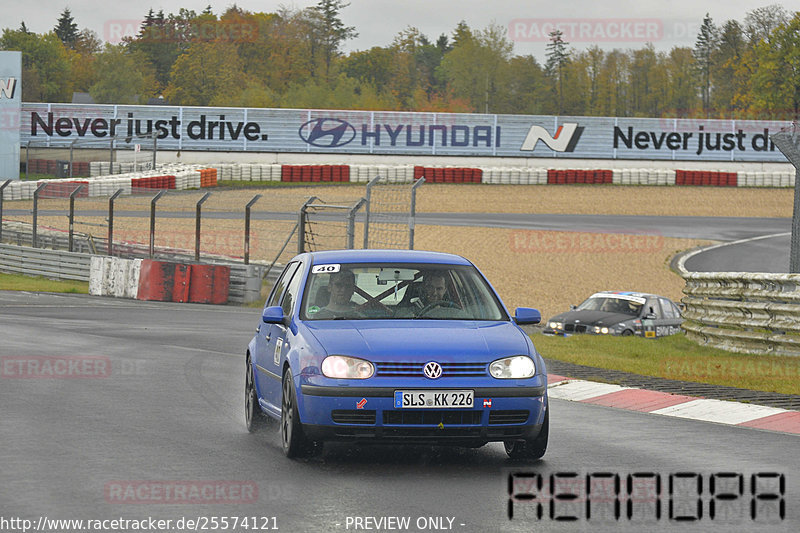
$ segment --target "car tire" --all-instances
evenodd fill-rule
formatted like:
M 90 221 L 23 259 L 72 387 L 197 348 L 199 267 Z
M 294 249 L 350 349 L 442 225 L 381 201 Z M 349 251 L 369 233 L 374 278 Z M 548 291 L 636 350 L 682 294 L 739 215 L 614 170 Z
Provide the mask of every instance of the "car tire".
M 281 415 L 281 439 L 284 453 L 289 458 L 299 458 L 311 456 L 321 448 L 307 438 L 303 432 L 298 410 L 296 393 L 294 388 L 291 370 L 287 370 L 284 376 L 282 386 Z
M 264 414 L 259 405 L 255 382 L 253 367 L 249 353 L 246 359 L 245 394 L 245 421 L 248 432 L 254 433 L 268 425 L 269 418 Z
M 507 454 L 511 459 L 518 460 L 537 460 L 544 456 L 547 448 L 549 436 L 549 408 L 547 408 L 540 431 L 536 438 L 527 440 L 504 441 L 504 447 Z
M 633 335 L 633 331 L 629 330 L 630 329 L 626 329 L 622 331 L 621 336 L 631 336 Z

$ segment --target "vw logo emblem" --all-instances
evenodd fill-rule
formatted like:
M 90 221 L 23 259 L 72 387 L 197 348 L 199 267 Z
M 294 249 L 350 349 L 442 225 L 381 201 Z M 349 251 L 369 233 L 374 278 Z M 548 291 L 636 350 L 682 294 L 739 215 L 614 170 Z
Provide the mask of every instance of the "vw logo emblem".
M 442 376 L 442 367 L 436 362 L 432 361 L 425 364 L 424 369 L 424 373 L 427 378 L 432 379 L 436 379 Z
M 335 118 L 319 118 L 308 121 L 301 126 L 298 131 L 300 136 L 305 142 L 314 146 L 325 148 L 332 148 L 342 146 L 351 142 L 356 137 L 356 131 L 354 127 L 346 121 Z

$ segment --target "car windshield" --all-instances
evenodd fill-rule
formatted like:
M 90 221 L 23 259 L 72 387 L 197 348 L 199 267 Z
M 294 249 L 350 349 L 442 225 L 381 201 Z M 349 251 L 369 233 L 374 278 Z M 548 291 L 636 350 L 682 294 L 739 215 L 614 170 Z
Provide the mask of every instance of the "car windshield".
M 303 296 L 301 316 L 304 320 L 419 319 L 475 320 L 509 320 L 507 315 L 483 276 L 473 266 L 430 264 L 408 264 L 371 263 L 367 264 L 327 264 L 313 266 Z
M 581 303 L 577 309 L 582 310 L 591 310 L 625 314 L 633 316 L 639 316 L 643 304 L 633 300 L 625 298 L 609 296 L 597 297 L 599 296 L 593 296 Z

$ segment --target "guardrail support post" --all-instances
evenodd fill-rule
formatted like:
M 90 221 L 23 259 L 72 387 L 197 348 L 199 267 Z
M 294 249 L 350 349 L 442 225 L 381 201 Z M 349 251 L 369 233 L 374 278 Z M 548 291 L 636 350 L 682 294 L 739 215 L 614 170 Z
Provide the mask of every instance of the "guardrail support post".
M 362 198 L 352 206 L 348 212 L 347 235 L 347 249 L 354 249 L 355 229 L 355 216 L 357 212 L 366 202 L 366 198 Z
M 118 189 L 109 199 L 108 222 L 108 234 L 107 255 L 112 256 L 113 254 L 113 225 L 114 203 L 115 199 L 123 192 L 123 189 Z
M 48 183 L 41 183 L 34 192 L 33 197 L 32 229 L 32 247 L 35 248 L 37 247 L 38 235 L 38 200 L 40 191 L 46 187 Z
M 68 248 L 69 252 L 73 252 L 74 221 L 74 214 L 75 196 L 81 191 L 85 184 L 79 184 L 69 196 L 68 235 Z
M 199 262 L 200 252 L 201 230 L 201 207 L 204 202 L 211 196 L 211 192 L 206 192 L 202 198 L 197 202 L 196 207 L 196 224 L 195 247 L 195 262 Z
M 162 190 L 154 196 L 151 200 L 150 221 L 149 255 L 150 260 L 154 257 L 155 224 L 156 206 L 157 201 L 168 191 Z
M 3 201 L 4 189 L 10 184 L 12 180 L 8 179 L 0 186 L 0 244 L 2 241 L 2 231 L 3 209 Z
M 257 193 L 245 207 L 245 223 L 244 246 L 244 264 L 249 264 L 250 246 L 250 221 L 251 207 L 263 196 Z
M 370 212 L 371 189 L 381 178 L 378 176 L 369 181 L 366 187 L 366 195 L 365 199 L 366 205 L 365 211 L 364 234 L 364 241 L 363 248 L 368 250 L 369 246 L 369 234 Z
M 413 184 L 411 191 L 411 202 L 409 220 L 409 250 L 413 250 L 414 248 L 415 221 L 416 201 L 416 189 L 425 183 L 425 178 L 421 177 Z
M 318 199 L 316 197 L 312 196 L 302 205 L 298 213 L 298 223 L 297 227 L 298 235 L 297 234 L 298 242 L 298 254 L 304 253 L 305 237 L 306 215 L 308 206 Z

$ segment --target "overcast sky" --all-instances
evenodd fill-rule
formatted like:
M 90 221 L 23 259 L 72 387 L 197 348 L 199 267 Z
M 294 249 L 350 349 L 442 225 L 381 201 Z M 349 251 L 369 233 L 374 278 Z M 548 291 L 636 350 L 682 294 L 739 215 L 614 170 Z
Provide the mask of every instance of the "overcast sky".
M 603 48 L 639 48 L 650 40 L 658 50 L 668 50 L 674 46 L 693 46 L 703 17 L 707 11 L 718 25 L 729 19 L 743 20 L 747 11 L 775 2 L 746 0 L 661 0 L 657 1 L 593 0 L 574 0 L 563 2 L 529 0 L 351 0 L 351 5 L 341 13 L 345 24 L 356 27 L 360 37 L 347 43 L 346 51 L 389 45 L 396 34 L 409 26 L 414 26 L 434 41 L 442 32 L 450 36 L 458 21 L 465 20 L 470 27 L 482 29 L 493 22 L 510 29 L 515 54 L 532 54 L 543 61 L 546 36 L 553 24 L 560 23 L 566 39 L 574 48 L 583 49 L 595 42 Z M 209 4 L 217 15 L 235 2 L 207 0 L 160 0 L 125 2 L 90 0 L 0 0 L 3 15 L 0 27 L 18 28 L 22 20 L 30 30 L 40 33 L 53 29 L 62 10 L 68 6 L 79 28 L 91 28 L 104 41 L 117 41 L 120 34 L 135 34 L 148 9 L 177 13 L 181 7 L 200 12 Z M 277 1 L 269 0 L 237 0 L 236 5 L 250 12 L 274 12 L 281 6 L 300 8 L 316 5 L 316 0 Z M 799 5 L 782 2 L 787 9 L 798 9 Z

